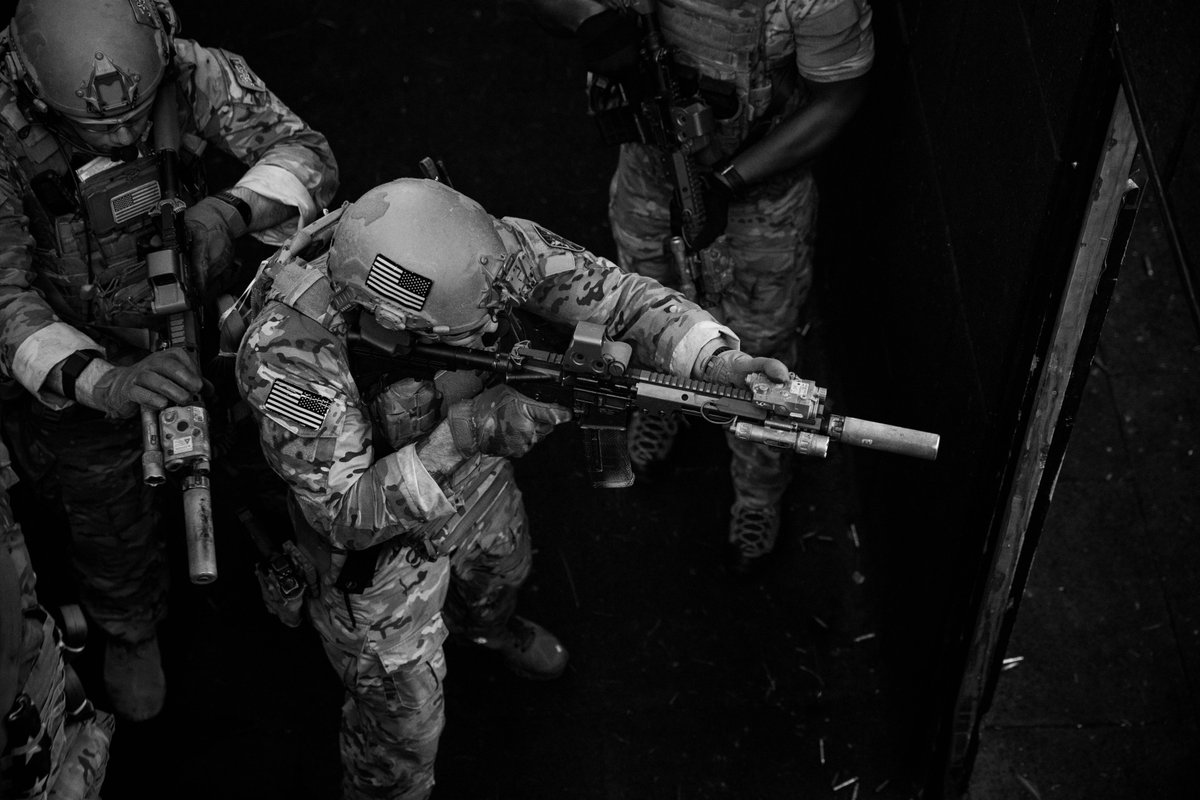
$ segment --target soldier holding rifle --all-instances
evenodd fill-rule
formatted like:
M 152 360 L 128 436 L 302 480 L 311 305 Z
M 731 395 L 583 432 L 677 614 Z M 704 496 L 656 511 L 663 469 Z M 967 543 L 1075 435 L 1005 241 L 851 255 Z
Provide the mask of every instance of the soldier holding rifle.
M 266 265 L 249 293 L 257 308 L 238 354 L 238 385 L 257 418 L 266 460 L 289 485 L 302 573 L 313 577 L 305 607 L 346 690 L 341 739 L 345 798 L 427 798 L 432 790 L 438 742 L 443 725 L 444 640 L 451 633 L 496 652 L 520 676 L 544 679 L 560 676 L 567 664 L 567 652 L 549 631 L 515 614 L 518 590 L 529 574 L 532 555 L 525 511 L 509 458 L 523 455 L 573 414 L 570 408 L 531 399 L 502 383 L 485 387 L 483 375 L 470 370 L 426 369 L 389 358 L 386 342 L 373 353 L 359 345 L 402 333 L 442 345 L 482 347 L 516 308 L 558 324 L 595 323 L 611 338 L 628 341 L 638 362 L 680 378 L 741 386 L 751 372 L 786 379 L 786 365 L 740 352 L 734 333 L 680 295 L 645 277 L 637 276 L 528 220 L 493 217 L 475 202 L 436 180 L 402 179 L 374 188 L 353 204 L 311 225 Z
M 233 240 L 247 233 L 275 245 L 327 205 L 336 189 L 337 167 L 326 140 L 289 110 L 238 55 L 179 37 L 179 18 L 165 0 L 22 0 L 0 39 L 0 355 L 0 368 L 31 395 L 21 428 L 50 454 L 71 528 L 73 561 L 85 610 L 106 634 L 103 678 L 114 710 L 129 720 L 146 720 L 160 713 L 166 691 L 156 630 L 166 611 L 167 570 L 150 492 L 143 472 L 144 432 L 140 409 L 186 415 L 192 435 L 173 438 L 166 466 L 188 463 L 206 481 L 204 458 L 186 459 L 204 433 L 195 329 L 204 304 L 204 286 L 231 266 Z M 199 159 L 208 145 L 233 156 L 249 168 L 234 187 L 205 196 Z
M 694 285 L 698 300 L 740 335 L 746 351 L 798 366 L 803 312 L 811 286 L 817 195 L 811 165 L 850 120 L 863 99 L 875 49 L 868 0 L 526 0 L 539 14 L 578 36 L 590 74 L 592 111 L 608 141 L 621 143 L 619 162 L 610 186 L 610 219 L 621 266 L 685 290 Z M 728 532 L 733 568 L 745 573 L 773 550 L 780 525 L 781 501 L 792 474 L 792 459 L 782 450 L 755 447 L 730 435 L 731 474 L 735 495 Z M 649 472 L 668 455 L 678 429 L 675 416 L 638 415 L 630 432 L 630 454 L 636 468 Z

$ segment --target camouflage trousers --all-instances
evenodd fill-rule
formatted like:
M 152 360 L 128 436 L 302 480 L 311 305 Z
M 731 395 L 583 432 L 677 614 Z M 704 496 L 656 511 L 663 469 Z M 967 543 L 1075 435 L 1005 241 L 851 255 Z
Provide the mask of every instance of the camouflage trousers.
M 797 369 L 800 353 L 798 327 L 813 281 L 812 259 L 818 191 L 810 171 L 789 172 L 752 188 L 745 197 L 730 205 L 726 232 L 711 245 L 717 258 L 732 265 L 733 281 L 716 305 L 707 310 L 739 334 L 742 350 L 753 355 L 774 357 Z M 679 287 L 678 275 L 663 246 L 670 234 L 672 188 L 656 149 L 628 143 L 621 148 L 618 165 L 610 185 L 609 216 L 621 268 L 651 277 L 668 286 Z M 727 437 L 732 454 L 731 475 L 737 498 L 759 505 L 775 505 L 791 480 L 792 458 L 790 453 Z
M 79 585 L 79 600 L 93 621 L 109 636 L 134 643 L 150 637 L 166 613 L 169 576 L 164 544 L 157 529 L 158 517 L 153 489 L 144 484 L 141 462 L 142 444 L 139 419 L 116 420 L 79 405 L 55 412 L 32 400 L 22 420 L 27 423 L 21 444 L 29 451 L 17 455 L 28 471 L 45 473 L 40 482 L 58 492 L 70 531 L 70 557 Z
M 518 590 L 529 574 L 532 556 L 521 492 L 514 485 L 491 506 L 453 554 L 433 562 L 409 563 L 407 547 L 384 552 L 377 565 L 374 581 L 362 594 L 345 595 L 325 578 L 320 596 L 308 602 L 308 610 L 321 637 L 328 660 L 340 676 L 346 691 L 340 734 L 344 798 L 356 800 L 415 800 L 428 797 L 433 789 L 437 746 L 444 724 L 443 682 L 446 672 L 443 644 L 448 635 L 471 637 L 502 630 L 515 608 Z M 502 465 L 511 476 L 511 464 Z

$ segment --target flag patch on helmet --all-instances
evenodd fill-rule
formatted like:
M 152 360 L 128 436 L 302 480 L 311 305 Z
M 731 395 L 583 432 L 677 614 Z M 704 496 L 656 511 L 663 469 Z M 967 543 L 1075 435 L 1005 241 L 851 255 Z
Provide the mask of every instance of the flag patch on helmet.
M 547 245 L 554 248 L 563 249 L 573 252 L 583 252 L 585 248 L 550 231 L 540 226 L 536 225 L 534 227 L 539 235 Z
M 314 429 L 321 428 L 332 400 L 281 380 L 275 379 L 264 404 L 265 409 L 295 423 Z
M 433 285 L 433 281 L 402 266 L 378 253 L 373 261 L 365 283 L 367 288 L 407 309 L 414 311 L 421 311 Z

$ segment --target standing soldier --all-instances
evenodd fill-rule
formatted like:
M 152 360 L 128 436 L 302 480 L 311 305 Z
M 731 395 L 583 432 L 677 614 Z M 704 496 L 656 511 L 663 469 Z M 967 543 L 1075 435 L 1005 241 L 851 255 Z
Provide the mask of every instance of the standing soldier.
M 8 800 L 90 800 L 98 797 L 105 775 L 114 721 L 111 715 L 95 709 L 82 693 L 82 685 L 63 655 L 63 634 L 54 619 L 38 601 L 35 576 L 20 526 L 14 520 L 7 490 L 16 480 L 5 443 L 0 442 L 0 796 Z
M 267 462 L 290 485 L 301 570 L 316 577 L 306 608 L 347 691 L 340 736 L 346 798 L 426 798 L 432 790 L 434 761 L 443 724 L 444 641 L 449 631 L 500 653 L 516 673 L 549 679 L 562 673 L 568 654 L 550 633 L 514 614 L 518 590 L 528 574 L 532 558 L 525 511 L 510 463 L 571 417 L 568 409 L 528 399 L 503 384 L 484 389 L 481 376 L 471 371 L 429 373 L 355 345 L 369 330 L 377 342 L 404 330 L 425 341 L 480 347 L 510 310 L 517 308 L 559 324 L 599 322 L 610 337 L 630 341 L 641 363 L 675 375 L 743 386 L 751 371 L 786 379 L 784 364 L 743 354 L 733 333 L 677 294 L 644 277 L 634 275 L 527 220 L 492 217 L 474 201 L 437 181 L 402 179 L 375 188 L 344 210 L 314 224 L 266 266 L 255 290 L 265 294 L 265 305 L 249 326 L 238 355 L 238 385 L 257 418 Z
M 708 220 L 687 245 L 730 282 L 724 287 L 707 287 L 714 296 L 710 311 L 739 334 L 748 353 L 774 357 L 796 368 L 800 353 L 798 330 L 812 281 L 812 249 L 818 193 L 809 166 L 853 116 L 865 93 L 865 77 L 873 62 L 874 44 L 868 0 L 527 0 L 541 15 L 576 33 L 593 74 L 592 94 L 598 114 L 609 110 L 613 86 L 633 77 L 640 47 L 644 53 L 650 25 L 675 57 L 671 69 L 681 98 L 697 98 L 704 109 L 694 120 L 712 119 L 705 144 L 694 153 Z M 643 141 L 625 142 L 610 187 L 610 218 L 621 266 L 673 286 L 680 283 L 678 270 L 663 249 L 672 232 L 672 207 L 679 204 L 661 149 Z M 792 476 L 792 455 L 786 451 L 756 446 L 729 436 L 734 501 L 729 530 L 734 569 L 744 572 L 773 549 L 779 529 L 782 496 Z M 639 416 L 630 433 L 630 460 L 643 470 L 666 458 L 678 429 L 675 417 Z
M 139 407 L 157 409 L 185 401 L 203 385 L 196 366 L 179 348 L 152 351 L 152 342 L 166 338 L 165 317 L 154 313 L 157 288 L 148 280 L 146 253 L 163 245 L 156 235 L 160 197 L 172 197 L 160 179 L 154 141 L 178 141 L 180 198 L 184 200 L 193 280 L 200 286 L 229 270 L 233 240 L 249 231 L 266 243 L 277 244 L 299 224 L 316 216 L 336 191 L 336 164 L 324 136 L 309 127 L 272 94 L 241 56 L 177 37 L 179 22 L 170 4 L 161 0 L 22 0 L 0 41 L 0 330 L 0 369 L 30 392 L 29 412 L 22 425 L 52 457 L 72 535 L 72 558 L 85 610 L 105 633 L 104 680 L 113 709 L 129 720 L 147 720 L 161 711 L 166 685 L 155 631 L 166 610 L 167 570 L 150 494 L 142 477 Z M 210 144 L 250 167 L 235 186 L 204 197 L 199 157 Z

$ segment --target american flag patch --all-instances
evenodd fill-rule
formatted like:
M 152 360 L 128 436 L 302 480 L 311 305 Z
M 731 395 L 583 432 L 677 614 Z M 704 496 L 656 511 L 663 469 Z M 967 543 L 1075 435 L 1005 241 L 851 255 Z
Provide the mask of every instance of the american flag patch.
M 422 310 L 433 284 L 432 280 L 409 270 L 380 254 L 375 257 L 366 280 L 365 285 L 382 296 L 397 303 L 402 307 L 414 311 Z
M 265 409 L 293 422 L 314 429 L 320 428 L 331 403 L 330 399 L 277 379 L 273 382 L 264 405 Z
M 158 181 L 154 180 L 140 185 L 113 197 L 110 202 L 111 211 L 114 223 L 119 224 L 136 217 L 155 208 L 160 200 L 161 193 Z

